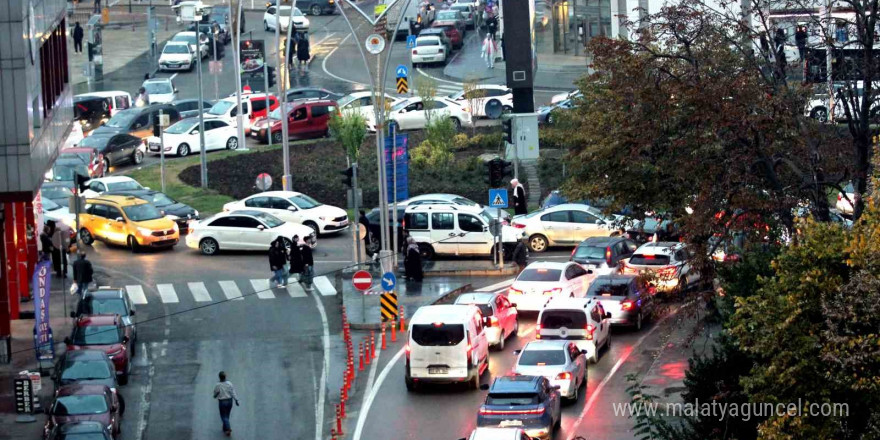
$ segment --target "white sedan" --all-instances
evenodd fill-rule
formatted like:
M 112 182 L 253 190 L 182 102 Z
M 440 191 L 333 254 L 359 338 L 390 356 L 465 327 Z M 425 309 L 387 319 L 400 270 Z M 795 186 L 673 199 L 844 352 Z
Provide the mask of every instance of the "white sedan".
M 267 213 L 251 210 L 242 210 L 221 213 L 204 220 L 191 224 L 189 233 L 186 237 L 186 243 L 189 248 L 198 249 L 205 255 L 213 255 L 222 250 L 250 250 L 267 251 L 273 241 L 280 237 L 284 240 L 285 247 L 289 248 L 292 244 L 291 240 L 293 236 L 298 236 L 301 242 L 312 233 L 311 229 L 302 225 L 283 221 Z M 311 247 L 316 246 L 316 239 L 311 242 Z
M 344 230 L 350 226 L 346 211 L 335 206 L 325 205 L 302 193 L 291 191 L 270 191 L 253 195 L 241 200 L 224 204 L 223 211 L 232 211 L 243 209 L 270 214 L 285 221 L 304 225 L 310 228 L 315 234 L 332 233 Z
M 184 156 L 201 151 L 201 147 L 198 118 L 189 118 L 179 121 L 166 129 L 163 134 L 165 154 Z M 239 145 L 236 129 L 225 121 L 218 119 L 204 119 L 206 151 L 225 149 L 236 150 Z M 161 139 L 157 137 L 147 138 L 148 152 L 155 154 L 160 154 Z
M 446 117 L 450 119 L 458 130 L 463 126 L 471 126 L 471 115 L 468 108 L 445 97 L 435 97 L 428 105 L 419 97 L 411 97 L 397 102 L 390 108 L 389 119 L 397 123 L 400 130 L 424 129 L 427 124 L 428 113 L 432 113 L 432 118 L 441 117 Z
M 508 298 L 511 302 L 517 304 L 518 311 L 540 311 L 549 300 L 556 297 L 584 297 L 591 281 L 594 277 L 577 263 L 569 262 L 535 262 L 528 265 L 516 278 L 508 290 Z
M 464 106 L 474 105 L 471 112 L 473 117 L 487 117 L 487 108 L 497 107 L 503 113 L 508 113 L 513 111 L 513 97 L 512 90 L 504 85 L 487 84 L 485 85 L 477 85 L 474 89 L 467 92 L 461 91 L 450 95 L 449 98 Z
M 514 351 L 519 355 L 513 371 L 516 375 L 543 376 L 549 380 L 552 386 L 559 386 L 561 396 L 573 402 L 577 401 L 580 388 L 585 386 L 587 382 L 587 362 L 584 351 L 580 350 L 574 342 L 563 340 L 540 340 L 530 342 L 521 350 Z
M 586 238 L 595 237 L 607 237 L 616 233 L 615 224 L 616 219 L 605 217 L 599 210 L 583 204 L 568 203 L 555 206 L 521 216 L 514 217 L 511 222 L 512 227 L 523 230 L 528 239 L 530 250 L 537 253 L 543 252 L 552 246 L 576 246 Z
M 369 91 L 361 91 L 352 93 L 343 97 L 337 102 L 341 111 L 345 112 L 349 111 L 356 112 L 365 118 L 368 127 L 375 127 L 374 98 L 373 93 Z M 389 94 L 385 94 L 385 101 L 386 109 L 390 109 L 391 107 L 398 99 Z
M 286 32 L 291 18 L 291 6 L 279 6 L 276 12 L 276 6 L 270 6 L 264 13 L 263 23 L 265 31 L 275 30 L 280 20 L 280 32 Z M 293 8 L 292 16 L 296 32 L 306 32 L 309 30 L 310 22 L 298 8 Z

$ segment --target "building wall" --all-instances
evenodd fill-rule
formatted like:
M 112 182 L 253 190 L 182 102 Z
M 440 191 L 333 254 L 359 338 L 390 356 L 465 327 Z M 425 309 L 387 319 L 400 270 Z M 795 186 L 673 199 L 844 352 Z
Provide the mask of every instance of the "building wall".
M 32 200 L 45 172 L 49 169 L 69 131 L 73 115 L 71 94 L 69 85 L 66 80 L 60 89 L 54 90 L 50 111 L 43 101 L 45 76 L 47 72 L 69 71 L 58 60 L 67 60 L 66 53 L 59 53 L 57 44 L 54 49 L 56 56 L 43 63 L 40 48 L 49 41 L 53 34 L 62 39 L 65 29 L 59 27 L 65 18 L 67 0 L 0 0 L 0 200 Z M 66 40 L 63 47 L 66 52 Z

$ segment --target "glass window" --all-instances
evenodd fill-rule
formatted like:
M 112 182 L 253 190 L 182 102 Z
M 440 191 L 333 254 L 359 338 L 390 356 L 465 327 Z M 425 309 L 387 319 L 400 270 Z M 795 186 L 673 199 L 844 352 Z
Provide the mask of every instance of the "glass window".
M 148 203 L 143 203 L 145 204 L 133 205 L 124 207 L 123 210 L 128 218 L 129 220 L 137 222 L 147 221 L 162 218 L 162 214 L 155 207 Z
M 227 113 L 231 109 L 238 106 L 235 102 L 229 101 L 218 101 L 213 107 L 212 105 L 211 109 L 207 112 L 212 115 L 223 115 Z M 245 102 L 241 103 L 244 107 Z M 235 114 L 232 115 L 235 116 Z
M 424 230 L 428 229 L 428 218 L 427 213 L 410 213 L 405 215 L 406 225 L 407 229 L 416 230 Z
M 599 307 L 597 306 L 598 307 L 593 307 L 593 308 L 590 313 L 591 320 L 594 322 L 600 322 L 602 318 L 599 312 Z
M 560 277 L 562 273 L 561 270 L 555 269 L 531 269 L 527 268 L 520 273 L 516 280 L 519 281 L 527 281 L 550 282 L 559 281 Z
M 488 405 L 510 406 L 535 405 L 541 403 L 537 393 L 491 393 L 487 396 L 486 403 Z
M 58 397 L 53 405 L 52 414 L 56 416 L 81 415 L 87 415 L 100 414 L 108 412 L 107 398 L 102 394 L 95 395 L 71 395 Z
M 286 210 L 291 206 L 290 202 L 282 198 L 276 197 L 269 197 L 269 203 L 271 208 L 274 209 Z
M 294 121 L 305 120 L 307 117 L 307 111 L 305 107 L 301 107 L 296 109 L 293 111 L 293 119 Z
M 599 296 L 603 295 L 618 296 L 627 296 L 630 280 L 626 279 L 622 280 L 613 280 L 600 277 L 593 280 L 587 293 L 587 296 Z
M 266 101 L 265 99 L 256 99 L 251 101 L 253 106 L 253 111 L 255 112 L 259 112 L 265 110 L 267 106 Z
M 589 213 L 583 211 L 573 210 L 570 211 L 572 222 L 576 223 L 589 224 L 601 224 L 602 222 L 599 218 Z
M 245 206 L 249 207 L 266 208 L 270 208 L 269 197 L 253 197 L 245 201 Z
M 457 345 L 464 339 L 465 333 L 464 325 L 458 324 L 432 323 L 434 324 L 418 324 L 412 326 L 412 340 L 417 344 L 421 346 L 453 346 Z
M 418 47 L 435 46 L 440 46 L 441 44 L 440 39 L 438 38 L 418 38 L 416 42 L 416 46 Z
M 120 111 L 109 120 L 105 124 L 106 126 L 114 128 L 121 128 L 128 127 L 129 125 L 141 112 L 137 109 L 128 109 L 130 110 Z
M 107 211 L 107 218 L 115 220 L 123 217 L 122 214 L 119 209 L 115 207 L 108 206 L 106 207 Z
M 601 260 L 605 259 L 605 254 L 606 246 L 579 246 L 572 257 L 573 259 L 582 260 Z
M 75 345 L 111 345 L 121 343 L 122 337 L 118 327 L 111 325 L 96 325 L 94 326 L 75 327 L 72 340 Z
M 73 194 L 70 188 L 62 186 L 46 186 L 41 190 L 43 197 L 51 199 L 57 199 L 71 197 Z
M 299 208 L 305 210 L 314 208 L 322 205 L 322 204 L 309 196 L 304 194 L 299 195 L 290 197 L 289 200 L 295 205 Z
M 541 320 L 540 324 L 543 329 L 558 329 L 564 327 L 570 329 L 583 329 L 587 325 L 586 316 L 583 310 L 544 310 L 541 316 Z
M 89 296 L 79 303 L 78 308 L 79 314 L 87 315 L 104 314 L 127 316 L 129 315 L 128 307 L 124 299 L 120 298 L 96 298 Z
M 138 182 L 131 180 L 130 181 L 112 182 L 107 184 L 108 190 L 111 191 L 116 191 L 139 190 L 144 189 Z
M 462 231 L 469 232 L 483 232 L 484 225 L 481 220 L 476 217 L 472 215 L 464 214 L 459 214 L 458 217 L 459 222 L 459 226 Z
M 115 373 L 110 370 L 110 367 L 106 361 L 69 361 L 65 362 L 61 376 L 61 380 L 85 380 L 106 379 L 111 377 Z
M 144 114 L 137 118 L 135 122 L 133 123 L 132 128 L 136 130 L 142 128 L 149 126 L 149 114 Z
M 170 82 L 147 82 L 143 85 L 148 94 L 168 94 L 173 93 L 173 88 Z
M 436 230 L 450 230 L 454 229 L 454 219 L 452 213 L 432 213 L 431 216 L 432 228 Z
M 568 279 L 572 279 L 580 277 L 586 275 L 587 273 L 581 266 L 577 265 L 571 265 L 567 270 L 568 275 Z
M 107 210 L 105 205 L 95 204 L 96 205 L 86 206 L 86 213 L 96 216 L 103 217 L 107 217 Z
M 312 116 L 315 117 L 321 116 L 325 115 L 329 113 L 328 106 L 322 105 L 317 105 L 312 107 Z
M 115 105 L 117 109 L 126 109 L 130 107 L 130 101 L 128 96 L 116 96 L 115 99 Z
M 551 365 L 565 365 L 565 351 L 557 349 L 551 350 L 532 350 L 526 349 L 521 355 L 518 361 L 518 365 L 536 366 Z
M 559 211 L 550 213 L 541 216 L 541 221 L 564 222 L 568 222 L 569 220 L 568 211 Z
M 170 134 L 183 134 L 189 132 L 192 128 L 197 127 L 197 123 L 190 121 L 182 121 L 172 125 L 165 130 L 165 133 Z
M 237 221 L 235 220 L 239 217 L 222 217 L 217 219 L 210 223 L 210 226 L 217 227 L 237 227 Z
M 259 221 L 253 218 L 249 217 L 238 217 L 236 226 L 244 228 L 255 229 L 263 225 Z

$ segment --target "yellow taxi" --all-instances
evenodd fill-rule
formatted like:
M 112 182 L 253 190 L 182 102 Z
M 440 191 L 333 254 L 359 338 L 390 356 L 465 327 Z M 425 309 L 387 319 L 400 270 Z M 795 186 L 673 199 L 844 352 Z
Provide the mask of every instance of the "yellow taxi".
M 80 238 L 84 244 L 90 245 L 97 239 L 108 243 L 127 246 L 134 252 L 143 247 L 159 248 L 164 247 L 171 248 L 179 242 L 179 227 L 174 221 L 161 214 L 159 210 L 146 201 L 132 196 L 105 195 L 95 198 L 87 199 L 84 211 L 79 215 L 80 225 Z

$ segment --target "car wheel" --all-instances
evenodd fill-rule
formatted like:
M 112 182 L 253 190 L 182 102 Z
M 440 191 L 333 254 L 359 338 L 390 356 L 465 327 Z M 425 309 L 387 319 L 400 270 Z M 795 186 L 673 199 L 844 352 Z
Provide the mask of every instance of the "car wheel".
M 575 388 L 573 394 L 568 399 L 568 403 L 572 404 L 578 401 L 579 397 L 579 390 L 580 388 L 579 383 Z
M 412 379 L 408 377 L 405 377 L 405 382 L 406 388 L 408 392 L 414 392 L 418 391 L 418 384 Z
M 596 364 L 598 361 L 598 357 L 599 357 L 598 353 L 599 351 L 599 347 L 597 346 L 593 354 L 590 358 L 588 358 L 589 363 L 594 364 Z
M 414 62 L 411 64 L 413 65 L 413 69 L 417 69 L 419 66 L 419 64 Z
M 219 250 L 219 246 L 216 240 L 212 238 L 205 238 L 200 241 L 199 246 L 200 251 L 205 255 L 213 255 Z
M 105 157 L 103 160 L 104 162 L 104 168 L 103 172 L 106 176 L 107 173 L 109 173 L 110 163 L 109 159 Z
M 451 118 L 450 118 L 456 131 L 460 131 L 462 126 L 461 121 L 457 118 L 453 117 Z
M 136 344 L 134 340 L 132 340 L 130 345 L 131 347 L 131 356 L 133 359 L 136 355 Z
M 419 243 L 419 248 L 422 259 L 429 259 L 429 260 L 433 258 L 435 254 L 433 247 L 429 244 L 423 243 Z
M 275 143 L 282 143 L 282 134 L 279 130 L 279 132 L 274 132 L 272 135 L 272 142 Z
M 266 20 L 263 21 L 264 25 L 264 29 L 265 31 L 269 31 L 270 29 Z
M 188 144 L 184 143 L 180 144 L 177 150 L 177 155 L 181 157 L 189 156 L 190 152 L 190 148 Z
M 136 165 L 142 164 L 144 156 L 144 152 L 139 150 L 136 150 L 133 155 L 132 158 L 132 162 Z
M 229 150 L 237 150 L 239 145 L 238 142 L 238 138 L 236 137 L 230 137 L 227 142 L 225 147 Z
M 535 234 L 529 238 L 529 246 L 530 250 L 537 253 L 541 253 L 547 251 L 548 245 L 547 238 L 539 234 Z
M 316 4 L 310 7 L 309 11 L 311 15 L 316 16 L 321 15 L 322 9 Z
M 138 243 L 136 238 L 133 236 L 129 236 L 127 240 L 127 244 L 130 249 L 132 253 L 136 253 L 140 250 L 139 247 L 140 247 Z
M 498 345 L 497 346 L 498 351 L 503 351 L 505 346 L 505 336 L 503 333 L 503 329 L 500 337 L 500 341 Z
M 515 337 L 519 336 L 518 335 L 518 318 L 515 322 L 515 324 L 510 336 Z
M 303 225 L 308 227 L 311 228 L 316 237 L 320 234 L 320 230 L 317 224 L 311 221 L 308 221 L 303 223 Z
M 820 106 L 812 109 L 810 113 L 810 117 L 822 123 L 828 122 L 828 112 L 826 108 Z
M 86 245 L 92 245 L 94 241 L 94 238 L 86 228 L 81 228 L 79 232 L 80 240 Z

